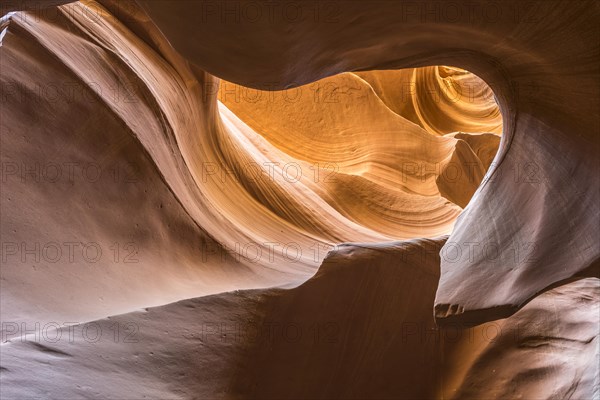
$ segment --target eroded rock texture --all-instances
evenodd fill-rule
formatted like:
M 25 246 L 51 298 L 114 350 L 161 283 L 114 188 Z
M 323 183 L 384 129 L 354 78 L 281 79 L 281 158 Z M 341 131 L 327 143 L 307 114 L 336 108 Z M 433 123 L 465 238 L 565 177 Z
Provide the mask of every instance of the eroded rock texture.
M 493 88 L 504 113 L 504 143 L 488 176 L 495 181 L 484 183 L 475 195 L 477 204 L 464 212 L 448 242 L 459 247 L 460 258 L 451 265 L 447 259 L 442 259 L 442 276 L 436 302 L 436 314 L 439 319 L 456 318 L 484 321 L 492 316 L 507 315 L 537 293 L 556 282 L 567 279 L 586 269 L 597 259 L 600 252 L 598 237 L 598 180 L 587 175 L 598 166 L 598 47 L 598 5 L 592 2 L 553 1 L 523 6 L 517 1 L 504 1 L 495 18 L 483 18 L 488 2 L 460 3 L 456 21 L 429 21 L 424 13 L 435 2 L 424 2 L 413 12 L 402 2 L 388 2 L 339 4 L 337 24 L 307 19 L 292 29 L 282 19 L 259 23 L 243 22 L 229 26 L 221 23 L 218 14 L 198 26 L 193 18 L 181 19 L 173 16 L 201 10 L 187 5 L 140 1 L 142 5 L 175 47 L 186 57 L 202 68 L 225 79 L 255 87 L 267 76 L 279 87 L 309 82 L 341 71 L 408 67 L 431 64 L 446 64 L 465 68 L 481 77 Z M 491 256 L 485 251 L 469 252 L 469 243 L 492 246 L 499 251 Z M 220 63 L 223 47 L 234 62 Z M 266 40 L 270 46 L 254 46 L 252 52 L 243 49 Z M 482 14 L 463 12 L 468 7 L 478 8 Z M 217 47 L 211 38 L 215 36 L 221 38 Z M 193 34 L 198 40 L 186 40 Z
M 81 1 L 53 8 L 61 2 L 14 1 L 3 4 L 0 36 L 1 130 L 2 354 L 0 371 L 2 398 L 472 398 L 594 398 L 599 396 L 598 292 L 599 219 L 598 142 L 600 9 L 595 1 L 453 2 L 454 14 L 442 2 L 253 2 L 261 17 L 248 18 L 248 4 L 215 2 L 121 1 Z M 300 8 L 303 18 L 290 18 L 290 7 Z

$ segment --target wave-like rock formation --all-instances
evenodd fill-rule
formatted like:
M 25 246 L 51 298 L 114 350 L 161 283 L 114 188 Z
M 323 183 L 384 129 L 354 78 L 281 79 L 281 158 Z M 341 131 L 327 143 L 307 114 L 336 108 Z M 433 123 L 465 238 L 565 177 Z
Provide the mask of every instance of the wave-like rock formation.
M 96 315 L 76 314 L 77 318 L 100 317 L 99 312 L 118 312 L 148 305 L 186 297 L 182 292 L 164 288 L 168 279 L 141 292 L 134 287 L 144 281 L 137 274 L 160 276 L 190 274 L 190 279 L 175 278 L 171 285 L 184 285 L 196 295 L 226 289 L 297 283 L 311 275 L 334 244 L 349 241 L 376 242 L 449 233 L 461 208 L 440 195 L 447 192 L 440 180 L 454 187 L 470 186 L 473 193 L 483 176 L 480 160 L 464 140 L 434 136 L 391 111 L 365 82 L 353 74 L 339 75 L 319 84 L 329 87 L 351 87 L 360 94 L 321 104 L 303 86 L 292 103 L 289 93 L 279 93 L 273 102 L 268 92 L 259 93 L 262 101 L 236 102 L 242 88 L 233 87 L 233 100 L 227 100 L 228 83 L 219 88 L 218 79 L 189 67 L 167 44 L 153 25 L 138 27 L 145 36 L 136 35 L 98 3 L 76 4 L 57 9 L 52 15 L 28 13 L 6 16 L 2 49 L 3 81 L 7 103 L 3 111 L 3 147 L 7 165 L 5 194 L 10 201 L 20 203 L 25 195 L 36 203 L 11 213 L 3 222 L 8 230 L 13 230 L 6 257 L 23 262 L 42 257 L 46 245 L 57 243 L 61 253 L 83 250 L 83 244 L 96 243 L 106 256 L 97 261 L 108 269 L 120 269 L 120 260 L 131 254 L 138 267 L 124 273 L 94 268 L 92 274 L 103 274 L 88 306 Z M 6 289 L 43 293 L 34 287 L 44 283 L 54 302 L 71 302 L 59 295 L 64 285 L 81 278 L 68 272 L 73 261 L 60 257 L 44 274 L 64 272 L 65 277 L 51 290 L 36 268 L 24 274 L 21 267 L 7 268 L 5 276 L 22 283 Z M 69 306 L 32 310 L 41 301 L 14 293 L 14 297 L 31 303 L 22 314 L 40 317 Z M 53 111 L 40 114 L 34 127 L 23 114 L 25 103 Z M 40 147 L 20 144 L 50 136 L 53 142 Z M 67 199 L 85 211 L 85 216 L 59 205 Z M 110 292 L 116 278 L 124 289 L 115 297 Z M 87 117 L 81 121 L 70 117 L 75 109 Z M 39 230 L 39 226 L 56 226 L 56 232 Z M 465 167 L 462 154 L 477 165 Z M 27 255 L 27 249 L 37 246 L 39 254 Z M 159 268 L 160 263 L 179 265 L 175 268 Z M 71 242 L 82 243 L 81 249 L 72 250 Z M 241 271 L 227 278 L 229 267 Z M 12 295 L 6 313 L 12 315 Z M 73 137 L 85 137 L 86 146 Z M 186 260 L 182 271 L 178 257 Z M 12 132 L 25 132 L 25 138 Z M 94 221 L 74 222 L 86 218 Z
M 263 138 L 290 157 L 283 165 L 289 177 L 295 179 L 299 176 L 297 164 L 317 185 L 314 191 L 332 207 L 348 219 L 393 238 L 429 237 L 449 232 L 457 215 L 457 205 L 465 207 L 483 178 L 499 145 L 499 136 L 491 134 L 449 134 L 446 138 L 431 134 L 407 120 L 407 113 L 397 114 L 384 102 L 367 82 L 354 74 L 346 73 L 323 79 L 311 84 L 279 92 L 253 89 L 222 81 L 218 92 L 220 101 Z M 464 96 L 457 102 L 490 107 L 489 98 L 482 96 Z M 459 131 L 465 124 L 450 124 L 453 132 Z M 433 98 L 430 107 L 434 108 L 439 104 Z M 452 195 L 449 187 L 461 195 Z M 471 116 L 464 111 L 464 120 Z M 478 142 L 471 149 L 470 141 Z M 494 104 L 496 114 L 499 108 Z
M 0 380 L 2 398 L 499 398 L 593 398 L 600 395 L 598 333 L 599 182 L 597 178 L 600 89 L 599 8 L 595 2 L 548 1 L 527 7 L 517 0 L 497 3 L 465 1 L 453 2 L 455 15 L 441 2 L 280 2 L 226 3 L 106 0 L 73 2 L 6 2 L 0 22 L 1 146 L 2 335 Z
M 441 9 L 429 19 L 427 10 L 436 8 L 435 2 L 423 2 L 411 9 L 403 2 L 339 3 L 331 24 L 320 18 L 308 18 L 296 22 L 293 30 L 283 17 L 228 24 L 221 23 L 224 9 L 209 15 L 200 5 L 174 5 L 159 1 L 139 1 L 152 19 L 180 53 L 201 68 L 225 79 L 249 86 L 256 86 L 267 78 L 277 88 L 306 83 L 341 71 L 413 67 L 419 65 L 454 65 L 475 73 L 492 87 L 503 114 L 504 142 L 497 157 L 497 164 L 488 175 L 495 182 L 486 181 L 475 195 L 476 206 L 465 209 L 448 242 L 460 248 L 460 255 L 454 263 L 442 258 L 442 276 L 436 302 L 438 320 L 471 319 L 473 323 L 510 314 L 536 294 L 555 283 L 569 279 L 588 268 L 600 255 L 597 205 L 599 184 L 587 174 L 597 166 L 598 94 L 598 50 L 594 43 L 598 33 L 598 6 L 592 2 L 551 1 L 524 8 L 519 1 L 505 1 L 492 16 L 484 15 L 485 10 L 492 12 L 487 2 L 457 3 L 457 12 L 444 18 Z M 174 17 L 186 15 L 205 15 L 205 23 L 198 25 L 193 18 Z M 478 244 L 482 250 L 470 252 L 471 243 Z M 221 61 L 225 48 L 228 62 Z M 270 46 L 258 46 L 267 40 Z M 495 251 L 484 251 L 486 245 Z
M 399 71 L 377 71 L 357 72 L 358 75 L 370 84 L 381 99 L 395 112 L 434 134 L 442 135 L 456 131 L 473 132 L 490 132 L 500 134 L 502 130 L 502 121 L 500 111 L 495 101 L 492 89 L 481 79 L 468 71 L 445 66 L 432 66 L 434 67 L 410 68 Z

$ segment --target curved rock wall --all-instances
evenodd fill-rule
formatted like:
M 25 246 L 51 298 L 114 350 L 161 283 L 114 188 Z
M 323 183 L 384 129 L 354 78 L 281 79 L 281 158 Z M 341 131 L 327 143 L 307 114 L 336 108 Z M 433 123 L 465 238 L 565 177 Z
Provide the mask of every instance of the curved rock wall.
M 0 23 L 2 189 L 0 195 L 2 250 L 2 397 L 136 397 L 387 398 L 592 398 L 598 395 L 598 291 L 599 219 L 598 142 L 600 9 L 593 1 L 495 2 L 415 2 L 253 2 L 254 14 L 242 2 L 223 10 L 223 2 L 83 1 L 51 9 L 38 1 L 6 2 L 2 11 L 31 10 L 5 14 Z M 137 342 L 103 336 L 90 342 L 86 320 L 109 332 L 115 324 L 135 329 Z M 37 322 L 56 335 L 72 332 L 63 323 L 76 320 L 76 341 L 38 340 Z M 475 102 L 453 100 L 464 86 L 474 89 Z M 260 99 L 240 102 L 236 96 L 253 88 Z M 286 328 L 282 341 L 272 338 L 273 322 Z M 458 165 L 464 180 L 449 179 L 448 173 Z M 407 81 L 411 89 L 407 97 L 398 83 Z M 440 97 L 433 102 L 427 94 L 431 86 Z

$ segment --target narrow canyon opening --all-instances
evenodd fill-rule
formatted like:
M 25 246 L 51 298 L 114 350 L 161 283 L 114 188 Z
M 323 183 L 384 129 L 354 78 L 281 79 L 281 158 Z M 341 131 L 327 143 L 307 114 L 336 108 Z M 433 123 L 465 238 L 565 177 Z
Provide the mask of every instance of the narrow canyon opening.
M 346 218 L 367 228 L 395 238 L 429 237 L 450 233 L 456 217 L 469 202 L 491 165 L 499 147 L 502 130 L 502 116 L 492 90 L 482 79 L 463 69 L 446 65 L 396 70 L 368 71 L 338 74 L 306 85 L 275 91 L 266 84 L 256 89 L 221 80 L 218 94 L 218 100 L 260 137 L 249 138 L 257 143 L 264 139 L 279 151 L 278 158 L 266 161 L 281 168 L 284 180 L 292 183 L 310 181 L 311 186 L 329 205 Z M 236 170 L 249 170 L 248 165 Z

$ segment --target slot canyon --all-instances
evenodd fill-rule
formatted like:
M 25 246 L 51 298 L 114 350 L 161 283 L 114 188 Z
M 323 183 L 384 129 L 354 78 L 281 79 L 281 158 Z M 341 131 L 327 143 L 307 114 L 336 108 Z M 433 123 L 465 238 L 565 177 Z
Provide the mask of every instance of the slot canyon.
M 0 3 L 0 320 L 0 399 L 25 399 L 600 399 L 600 2 L 592 0 L 414 0 L 280 0 L 10 0 Z

